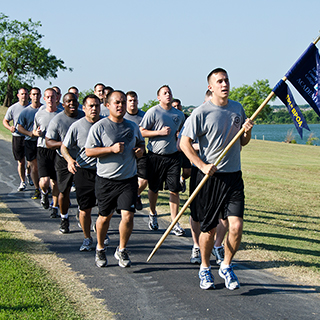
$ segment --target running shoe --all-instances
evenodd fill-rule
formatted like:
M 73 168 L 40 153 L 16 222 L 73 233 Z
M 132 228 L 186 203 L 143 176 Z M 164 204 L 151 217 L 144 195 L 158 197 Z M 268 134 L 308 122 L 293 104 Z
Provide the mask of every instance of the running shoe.
M 34 186 L 34 184 L 30 174 L 29 173 L 26 177 L 26 183 L 30 185 L 30 186 Z
M 150 214 L 149 215 L 149 221 L 148 225 L 150 230 L 156 230 L 154 231 L 158 230 L 159 226 L 157 220 L 157 214 L 154 215 Z
M 213 289 L 215 288 L 214 281 L 214 277 L 211 272 L 211 269 L 205 269 L 201 271 L 199 271 L 200 284 L 200 288 L 205 290 L 209 289 Z
M 124 251 L 119 251 L 119 247 L 118 246 L 115 252 L 114 256 L 118 261 L 119 266 L 122 267 L 130 267 L 131 265 L 131 261 L 129 257 L 127 249 L 122 250 Z
M 225 280 L 225 286 L 230 290 L 234 290 L 240 288 L 240 284 L 236 275 L 234 274 L 232 266 L 230 266 L 226 268 L 222 268 L 222 266 L 220 266 L 219 271 L 219 276 Z
M 40 190 L 39 189 L 35 189 L 34 195 L 31 197 L 31 199 L 36 200 L 36 199 L 40 199 L 41 194 L 40 196 Z
M 63 234 L 68 233 L 70 232 L 69 227 L 69 218 L 62 218 L 61 220 L 60 229 L 59 227 L 59 232 Z
M 110 240 L 109 236 L 107 234 L 104 240 L 104 246 L 109 246 Z
M 26 183 L 23 181 L 22 180 L 18 188 L 17 187 L 17 191 L 24 191 L 26 188 Z
M 42 191 L 41 193 L 41 205 L 42 205 L 44 209 L 48 209 L 49 207 L 49 201 L 48 196 L 49 198 L 48 191 L 45 195 Z
M 212 252 L 212 253 L 216 258 L 216 264 L 220 265 L 223 260 L 224 260 L 224 248 L 223 246 L 218 248 L 213 247 Z
M 196 248 L 194 247 L 193 246 L 192 251 L 190 258 L 190 263 L 195 264 L 201 264 L 201 257 L 200 248 Z
M 177 222 L 171 231 L 171 233 L 175 234 L 177 236 L 183 236 L 185 234 L 185 230 L 181 227 L 179 223 Z
M 83 240 L 83 244 L 81 246 L 79 250 L 82 251 L 90 251 L 94 250 L 95 247 L 94 246 L 92 237 L 88 238 L 86 238 Z
M 96 250 L 95 261 L 96 266 L 99 267 L 106 267 L 108 263 L 107 261 L 106 252 L 107 249 L 105 248 L 102 250 Z
M 137 198 L 136 205 L 136 209 L 140 211 L 141 209 L 142 211 L 143 207 L 141 200 L 141 196 L 138 196 Z
M 57 218 L 59 217 L 58 212 L 58 208 L 54 207 L 50 207 L 51 215 L 50 213 L 50 218 Z

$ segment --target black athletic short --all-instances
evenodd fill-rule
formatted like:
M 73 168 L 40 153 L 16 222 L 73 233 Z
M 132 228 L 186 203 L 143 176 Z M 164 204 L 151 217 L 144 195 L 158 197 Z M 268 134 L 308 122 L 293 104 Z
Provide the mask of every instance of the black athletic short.
M 181 155 L 179 151 L 173 154 L 165 155 L 160 155 L 153 153 L 149 151 L 147 155 L 147 166 L 149 189 L 156 193 L 160 190 L 163 190 L 163 183 L 165 182 L 166 189 L 172 192 L 177 192 L 181 191 L 180 179 L 181 163 Z
M 129 211 L 134 213 L 138 190 L 138 181 L 137 176 L 128 179 L 122 180 L 113 180 L 96 176 L 96 181 L 95 188 L 96 196 L 98 200 L 99 214 L 102 216 L 108 216 L 116 209 L 119 214 L 121 210 Z
M 14 158 L 17 161 L 22 161 L 25 156 L 25 137 L 23 136 L 12 136 L 12 150 Z
M 190 169 L 192 166 L 190 161 L 182 151 L 181 153 L 182 163 L 181 167 L 186 169 Z
M 203 232 L 207 232 L 216 227 L 219 221 L 219 218 L 225 219 L 230 216 L 235 216 L 243 218 L 244 208 L 244 188 L 241 171 L 231 173 L 216 173 L 208 179 L 193 201 L 190 206 L 192 219 L 200 222 L 201 230 Z M 200 183 L 205 175 L 199 170 L 195 168 L 191 177 L 193 181 L 189 183 L 193 189 Z
M 32 161 L 37 158 L 37 141 L 27 140 L 25 140 L 25 155 L 28 162 Z
M 142 157 L 137 159 L 137 173 L 138 177 L 143 179 L 147 179 L 147 157 L 146 152 Z
M 73 180 L 73 175 L 72 173 L 68 171 L 68 165 L 66 160 L 62 157 L 57 154 L 55 158 L 55 168 L 57 176 L 57 181 L 59 192 L 63 193 L 69 188 L 71 188 Z
M 74 176 L 74 180 L 76 188 L 76 194 L 77 202 L 81 210 L 90 209 L 96 205 L 95 186 L 96 170 L 89 169 L 83 168 L 77 168 L 77 171 Z
M 54 150 L 41 147 L 37 147 L 37 158 L 38 168 L 39 178 L 46 177 L 51 177 L 49 178 L 56 181 L 57 179 L 55 167 L 54 163 L 56 154 L 56 151 Z

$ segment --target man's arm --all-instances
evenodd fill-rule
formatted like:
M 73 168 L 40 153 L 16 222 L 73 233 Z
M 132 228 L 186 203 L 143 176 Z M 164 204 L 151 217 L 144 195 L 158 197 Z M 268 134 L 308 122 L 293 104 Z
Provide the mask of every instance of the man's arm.
M 134 147 L 135 157 L 137 158 L 141 158 L 143 155 L 145 151 L 145 145 L 143 144 L 138 145 L 135 149 Z
M 240 138 L 240 142 L 241 146 L 246 146 L 244 145 L 248 144 L 251 138 L 251 133 L 253 125 L 254 124 L 252 120 L 248 118 L 247 118 L 244 124 L 243 125 L 243 129 L 244 127 L 245 131 L 241 137 Z
M 140 130 L 142 137 L 147 138 L 151 138 L 159 136 L 166 136 L 170 134 L 171 130 L 171 128 L 167 126 L 166 126 L 159 130 L 148 130 L 144 128 L 140 127 Z
M 62 141 L 58 141 L 51 139 L 50 139 L 47 137 L 45 137 L 45 139 L 46 145 L 48 149 L 59 149 L 61 146 L 62 145 Z
M 122 153 L 124 150 L 124 142 L 119 142 L 109 147 L 99 147 L 89 148 L 85 148 L 86 155 L 89 157 L 100 157 L 113 153 Z
M 213 164 L 207 164 L 202 161 L 199 157 L 197 153 L 192 146 L 192 139 L 186 136 L 182 136 L 180 142 L 180 148 L 192 163 L 197 167 L 205 174 L 211 176 L 215 173 L 217 169 L 215 165 Z
M 73 159 L 69 153 L 68 149 L 62 142 L 60 150 L 62 155 L 67 162 L 68 164 L 68 171 L 72 173 L 73 174 L 75 174 L 77 171 L 76 167 L 79 167 L 79 165 L 76 160 Z
M 33 136 L 33 131 L 29 131 L 24 128 L 21 124 L 18 124 L 17 127 L 18 131 L 26 136 L 28 136 L 32 138 Z
M 12 133 L 16 132 L 15 131 L 15 127 L 12 125 L 11 127 L 10 122 L 10 121 L 4 118 L 3 120 L 3 124 L 6 129 L 7 129 Z

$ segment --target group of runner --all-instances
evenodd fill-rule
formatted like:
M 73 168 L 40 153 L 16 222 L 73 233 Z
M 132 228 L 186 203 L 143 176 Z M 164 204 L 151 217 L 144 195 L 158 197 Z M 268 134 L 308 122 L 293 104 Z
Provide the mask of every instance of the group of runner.
M 45 106 L 40 104 L 41 92 L 39 88 L 31 88 L 30 93 L 31 102 L 28 106 L 28 92 L 24 87 L 18 90 L 18 102 L 9 108 L 3 120 L 4 126 L 12 132 L 12 145 L 14 157 L 18 162 L 18 171 L 21 181 L 17 191 L 25 190 L 27 182 L 25 173 L 26 159 L 35 190 L 32 199 L 39 199 L 45 209 L 51 208 L 51 217 L 57 219 L 59 206 L 61 219 L 59 232 L 69 233 L 69 220 L 70 190 L 74 183 L 79 211 L 79 220 L 85 237 L 79 251 L 96 251 L 95 264 L 99 267 L 108 266 L 106 248 L 109 243 L 108 231 L 110 220 L 115 212 L 122 214 L 119 226 L 119 243 L 114 255 L 121 267 L 130 267 L 131 261 L 126 247 L 133 229 L 134 212 L 142 209 L 141 194 L 148 184 L 149 212 L 148 227 L 152 230 L 159 230 L 156 207 L 159 191 L 164 188 L 169 191 L 169 204 L 172 221 L 178 215 L 180 201 L 178 192 L 185 191 L 185 180 L 191 176 L 190 194 L 206 174 L 209 178 L 192 203 L 190 223 L 194 244 L 189 262 L 200 264 L 199 278 L 201 289 L 214 289 L 214 278 L 211 272 L 210 259 L 211 252 L 216 256 L 216 262 L 220 265 L 219 274 L 225 281 L 226 287 L 231 290 L 238 289 L 240 285 L 231 265 L 232 258 L 238 249 L 241 241 L 244 205 L 244 196 L 240 162 L 240 151 L 251 139 L 252 120 L 247 119 L 241 105 L 228 99 L 230 86 L 227 71 L 218 67 L 208 75 L 208 97 L 202 105 L 194 110 L 189 118 L 183 114 L 180 100 L 173 98 L 171 88 L 167 85 L 160 86 L 157 93 L 159 104 L 151 108 L 145 113 L 138 108 L 138 96 L 133 90 L 125 93 L 99 83 L 94 86 L 94 93 L 83 98 L 83 106 L 79 105 L 77 87 L 70 87 L 60 104 L 61 94 L 59 87 L 47 88 L 44 93 Z M 218 165 L 214 165 L 215 161 L 230 141 L 243 126 L 244 133 Z M 97 243 L 95 247 L 91 234 L 91 211 L 97 201 L 99 212 L 98 218 L 94 226 L 97 234 Z M 177 221 L 171 232 L 181 237 L 186 232 Z M 52 193 L 52 205 L 48 204 L 50 189 Z M 145 149 L 145 138 L 149 139 Z

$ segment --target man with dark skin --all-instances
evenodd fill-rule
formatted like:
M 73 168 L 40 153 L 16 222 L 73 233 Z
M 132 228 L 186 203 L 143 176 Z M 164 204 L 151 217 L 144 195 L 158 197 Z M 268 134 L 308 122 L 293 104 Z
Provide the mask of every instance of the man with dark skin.
M 61 112 L 52 119 L 49 124 L 46 135 L 46 144 L 49 149 L 56 149 L 57 153 L 55 160 L 55 167 L 57 174 L 57 180 L 59 191 L 59 203 L 61 218 L 60 233 L 69 233 L 69 223 L 68 212 L 70 201 L 70 191 L 73 179 L 73 174 L 68 171 L 68 164 L 61 154 L 60 148 L 67 132 L 71 124 L 84 116 L 83 111 L 78 111 L 78 101 L 76 96 L 72 93 L 66 93 L 63 98 L 63 102 L 64 112 Z M 71 149 L 70 154 L 74 156 L 76 151 L 75 149 Z

